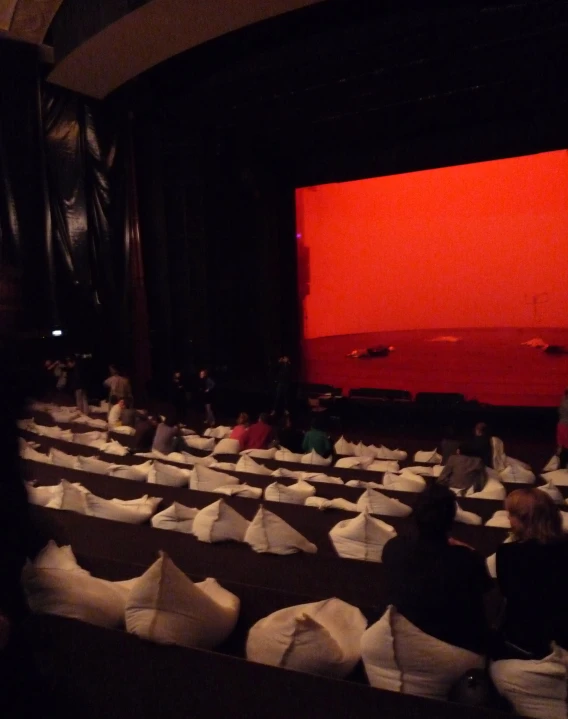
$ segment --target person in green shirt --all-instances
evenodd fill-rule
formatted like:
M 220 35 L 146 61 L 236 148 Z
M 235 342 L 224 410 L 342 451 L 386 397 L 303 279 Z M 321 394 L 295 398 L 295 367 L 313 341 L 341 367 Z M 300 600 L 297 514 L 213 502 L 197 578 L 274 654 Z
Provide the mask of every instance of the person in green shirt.
M 314 450 L 322 457 L 328 457 L 331 453 L 331 443 L 329 438 L 325 432 L 321 429 L 317 418 L 313 418 L 311 425 L 311 429 L 305 434 L 303 442 L 303 452 L 308 453 Z

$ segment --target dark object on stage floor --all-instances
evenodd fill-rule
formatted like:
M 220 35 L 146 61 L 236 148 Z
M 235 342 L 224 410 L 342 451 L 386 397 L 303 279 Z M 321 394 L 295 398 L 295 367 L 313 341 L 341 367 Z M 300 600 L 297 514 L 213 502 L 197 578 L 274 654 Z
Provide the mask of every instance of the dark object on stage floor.
M 299 395 L 301 398 L 320 399 L 342 397 L 342 389 L 332 385 L 309 383 L 304 383 L 299 386 Z
M 447 393 L 425 392 L 420 392 L 416 394 L 415 399 L 416 404 L 424 406 L 449 408 L 462 406 L 466 401 L 464 395 L 460 393 Z
M 559 345 L 549 345 L 543 350 L 545 354 L 554 355 L 564 355 L 568 354 L 568 350 L 564 347 Z
M 412 402 L 412 396 L 410 392 L 405 390 L 391 389 L 359 388 L 349 390 L 349 399 L 355 400 L 389 402 Z

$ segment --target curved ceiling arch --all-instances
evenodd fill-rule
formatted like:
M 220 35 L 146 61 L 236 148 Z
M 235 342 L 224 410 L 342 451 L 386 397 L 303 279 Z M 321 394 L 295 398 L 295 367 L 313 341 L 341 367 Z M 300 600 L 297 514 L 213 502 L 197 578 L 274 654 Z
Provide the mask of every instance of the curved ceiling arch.
M 50 82 L 94 98 L 102 99 L 128 81 L 154 66 L 180 53 L 251 24 L 325 1 L 323 0 L 227 0 L 153 0 L 113 23 L 83 43 L 59 62 L 49 75 Z

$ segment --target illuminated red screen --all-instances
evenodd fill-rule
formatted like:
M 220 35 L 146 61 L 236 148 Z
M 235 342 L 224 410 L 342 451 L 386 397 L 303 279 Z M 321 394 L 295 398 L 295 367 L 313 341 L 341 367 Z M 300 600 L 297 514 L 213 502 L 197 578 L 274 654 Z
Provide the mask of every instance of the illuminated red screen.
M 540 296 L 538 324 L 545 327 L 568 327 L 568 283 L 566 276 L 568 237 L 568 152 L 564 150 L 515 158 L 300 189 L 296 190 L 299 275 L 305 338 L 391 330 L 482 327 L 531 327 L 534 323 L 532 298 Z

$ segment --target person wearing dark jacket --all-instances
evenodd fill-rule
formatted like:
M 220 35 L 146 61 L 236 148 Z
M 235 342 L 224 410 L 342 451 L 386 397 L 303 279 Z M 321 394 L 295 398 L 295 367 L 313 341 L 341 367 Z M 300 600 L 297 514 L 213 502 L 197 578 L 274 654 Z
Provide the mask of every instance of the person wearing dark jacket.
M 72 356 L 67 359 L 67 387 L 74 397 L 77 408 L 85 415 L 89 415 L 89 406 L 83 374 L 80 366 L 76 358 Z
M 209 375 L 208 370 L 202 369 L 199 374 L 199 394 L 205 411 L 206 423 L 209 427 L 213 427 L 215 424 L 214 408 L 215 394 L 215 389 L 216 385 L 213 379 Z

